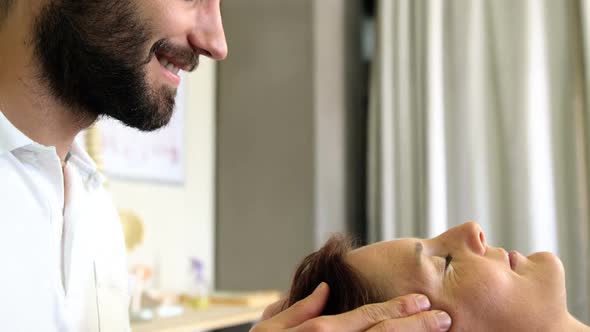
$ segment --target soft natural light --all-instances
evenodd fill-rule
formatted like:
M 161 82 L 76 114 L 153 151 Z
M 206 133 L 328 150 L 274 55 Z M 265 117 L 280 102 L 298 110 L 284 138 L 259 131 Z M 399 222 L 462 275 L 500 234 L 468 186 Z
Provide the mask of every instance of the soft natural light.
M 547 80 L 548 80 L 546 52 L 544 25 L 542 21 L 543 13 L 543 7 L 541 3 L 536 1 L 527 2 L 531 7 L 529 11 L 529 39 L 528 98 L 527 112 L 528 120 L 528 143 L 530 180 L 529 184 L 530 200 L 530 217 L 529 230 L 531 234 L 531 251 L 550 251 L 557 254 L 558 248 L 557 243 L 556 214 L 552 158 L 551 153 L 551 138 L 552 134 L 550 126 L 549 94 Z
M 429 186 L 428 236 L 433 237 L 447 230 L 447 199 L 446 172 L 444 107 L 445 103 L 444 97 L 443 52 L 443 31 L 442 0 L 432 0 L 429 14 L 430 22 L 429 41 L 428 74 L 429 94 L 428 98 L 429 102 L 428 143 L 429 164 L 428 168 Z
M 393 111 L 394 99 L 392 91 L 396 88 L 391 82 L 396 81 L 389 75 L 393 75 L 393 69 L 390 61 L 381 61 L 381 88 L 380 93 L 382 97 L 382 107 L 385 111 L 382 114 L 380 129 L 382 134 L 380 138 L 380 144 L 382 160 L 381 174 L 382 178 L 381 193 L 381 202 L 388 202 L 380 207 L 382 215 L 382 237 L 388 239 L 395 238 L 395 199 L 394 190 L 395 186 L 394 173 L 395 168 L 394 143 L 394 122 Z M 383 59 L 389 59 L 393 58 L 393 46 L 391 42 L 384 40 L 381 43 Z M 394 24 L 389 20 L 380 20 L 381 28 L 387 31 L 394 31 Z M 393 9 L 393 2 L 383 2 L 384 12 Z M 380 38 L 385 38 L 383 34 Z

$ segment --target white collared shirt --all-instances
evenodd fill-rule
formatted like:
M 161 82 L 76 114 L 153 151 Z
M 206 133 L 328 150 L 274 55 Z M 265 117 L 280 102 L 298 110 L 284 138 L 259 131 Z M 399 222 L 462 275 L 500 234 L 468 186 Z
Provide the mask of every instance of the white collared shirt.
M 103 178 L 97 171 L 94 163 L 84 150 L 74 143 L 71 157 L 63 174 L 60 160 L 54 147 L 46 147 L 32 141 L 9 122 L 0 111 L 0 265 L 0 331 L 94 332 L 129 331 L 128 308 L 128 279 L 125 247 L 119 218 L 111 199 L 103 187 Z M 67 200 L 64 205 L 64 173 L 67 178 L 68 191 Z

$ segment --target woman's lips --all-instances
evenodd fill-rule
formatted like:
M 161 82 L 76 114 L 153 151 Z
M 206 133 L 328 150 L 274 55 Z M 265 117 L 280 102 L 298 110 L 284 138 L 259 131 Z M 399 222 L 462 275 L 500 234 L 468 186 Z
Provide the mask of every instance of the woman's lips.
M 508 254 L 511 270 L 515 270 L 517 264 L 519 253 L 516 251 L 510 251 Z

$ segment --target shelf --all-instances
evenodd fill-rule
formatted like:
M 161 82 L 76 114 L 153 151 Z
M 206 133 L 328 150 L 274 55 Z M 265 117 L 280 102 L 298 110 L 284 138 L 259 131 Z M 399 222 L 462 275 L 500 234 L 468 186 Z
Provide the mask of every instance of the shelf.
M 199 310 L 185 309 L 184 315 L 168 318 L 158 318 L 148 322 L 134 322 L 131 326 L 133 332 L 193 332 L 196 330 L 212 330 L 225 328 L 255 322 L 260 318 L 266 306 L 261 306 L 217 305 L 212 305 L 208 308 Z

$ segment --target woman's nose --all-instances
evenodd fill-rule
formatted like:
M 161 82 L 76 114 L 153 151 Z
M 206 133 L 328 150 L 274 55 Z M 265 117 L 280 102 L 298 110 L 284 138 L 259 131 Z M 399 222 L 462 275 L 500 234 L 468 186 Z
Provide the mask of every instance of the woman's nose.
M 484 234 L 479 224 L 471 221 L 456 227 L 456 235 L 459 239 L 454 239 L 460 243 L 466 244 L 467 248 L 479 255 L 484 255 L 487 250 L 487 245 Z

